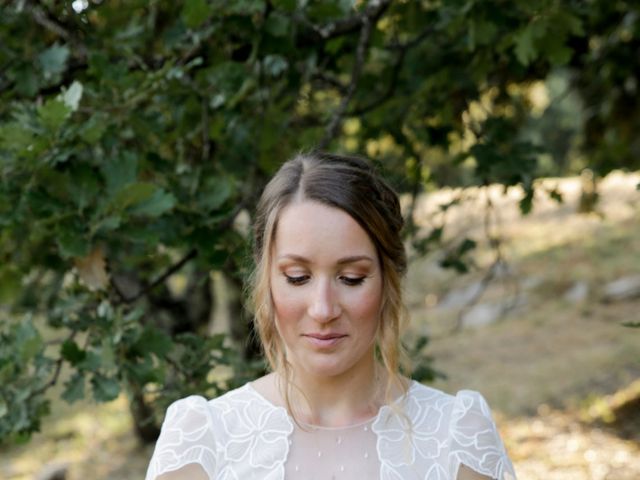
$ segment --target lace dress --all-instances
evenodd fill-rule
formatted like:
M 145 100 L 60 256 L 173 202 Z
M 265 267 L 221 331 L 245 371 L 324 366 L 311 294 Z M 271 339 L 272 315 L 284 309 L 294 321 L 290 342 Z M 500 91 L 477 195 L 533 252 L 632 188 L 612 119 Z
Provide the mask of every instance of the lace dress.
M 429 480 L 455 480 L 461 464 L 489 477 L 500 480 L 515 480 L 515 474 L 484 398 L 477 392 L 461 391 L 455 397 L 413 381 L 407 394 L 392 407 L 384 405 L 375 417 L 363 423 L 346 427 L 330 428 L 296 425 L 284 408 L 272 404 L 248 384 L 213 400 L 192 396 L 176 401 L 169 407 L 145 479 L 152 480 L 160 474 L 178 469 L 190 463 L 200 464 L 211 480 L 328 480 L 332 479 Z

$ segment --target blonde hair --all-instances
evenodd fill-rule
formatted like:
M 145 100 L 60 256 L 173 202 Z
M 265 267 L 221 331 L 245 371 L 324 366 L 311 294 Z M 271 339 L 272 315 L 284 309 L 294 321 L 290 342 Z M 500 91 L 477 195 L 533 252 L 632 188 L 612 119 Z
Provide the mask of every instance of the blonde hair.
M 255 268 L 250 279 L 250 302 L 253 308 L 255 326 L 266 358 L 273 371 L 280 373 L 289 388 L 291 380 L 291 370 L 286 358 L 285 348 L 276 328 L 274 309 L 269 281 L 272 247 L 279 216 L 284 207 L 295 201 L 310 200 L 343 210 L 356 220 L 367 233 L 375 245 L 380 261 L 383 279 L 381 313 L 376 334 L 376 357 L 386 376 L 385 403 L 391 403 L 394 391 L 406 392 L 408 384 L 401 373 L 408 372 L 408 361 L 400 339 L 407 317 L 402 295 L 402 280 L 407 268 L 406 255 L 400 234 L 404 224 L 397 195 L 366 161 L 357 157 L 314 152 L 300 154 L 283 164 L 265 188 L 258 204 L 253 230 Z M 285 388 L 285 399 L 290 411 L 288 388 Z

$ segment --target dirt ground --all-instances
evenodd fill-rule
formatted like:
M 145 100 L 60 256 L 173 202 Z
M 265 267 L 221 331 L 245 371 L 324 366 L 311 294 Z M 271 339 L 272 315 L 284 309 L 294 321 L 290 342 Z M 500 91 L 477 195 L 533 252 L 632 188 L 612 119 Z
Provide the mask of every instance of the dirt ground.
M 488 215 L 491 231 L 501 239 L 502 255 L 508 268 L 491 283 L 475 304 L 491 304 L 513 299 L 512 306 L 497 319 L 483 326 L 467 326 L 454 333 L 453 328 L 466 303 L 448 301 L 470 286 L 478 283 L 496 254 L 483 243 L 486 195 L 485 191 L 465 192 L 467 200 L 448 212 L 446 233 L 452 240 L 467 235 L 479 240 L 478 268 L 463 276 L 439 269 L 436 258 L 425 258 L 412 263 L 407 282 L 407 298 L 412 317 L 411 330 L 432 337 L 426 352 L 434 358 L 434 366 L 448 376 L 433 385 L 452 393 L 463 388 L 479 390 L 489 401 L 520 480 L 638 480 L 640 476 L 640 330 L 622 326 L 623 322 L 640 320 L 640 297 L 604 303 L 603 290 L 610 281 L 640 273 L 640 193 L 636 189 L 640 175 L 614 173 L 603 181 L 597 214 L 576 214 L 580 179 L 547 180 L 547 186 L 556 186 L 566 197 L 562 205 L 538 196 L 532 214 L 522 219 L 517 212 L 518 191 L 501 198 L 497 189 L 489 189 L 495 210 Z M 133 437 L 125 397 L 106 405 L 83 404 L 71 407 L 61 404 L 30 443 L 0 451 L 0 478 L 14 480 L 33 479 L 46 466 L 68 465 L 68 479 L 142 479 L 153 447 L 141 447 Z M 425 225 L 438 223 L 438 205 L 452 199 L 461 192 L 443 191 L 429 196 L 416 210 L 417 219 Z M 579 286 L 583 295 L 569 295 Z

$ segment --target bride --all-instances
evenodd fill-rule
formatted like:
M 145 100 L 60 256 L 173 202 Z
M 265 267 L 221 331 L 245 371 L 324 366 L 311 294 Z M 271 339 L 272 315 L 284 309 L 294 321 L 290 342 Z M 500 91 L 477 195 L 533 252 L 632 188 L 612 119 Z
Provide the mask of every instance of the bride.
M 179 400 L 169 407 L 147 473 L 146 480 L 203 479 L 327 480 L 331 479 L 438 480 L 515 479 L 515 474 L 484 399 L 478 392 L 462 391 L 452 396 L 403 377 L 403 354 L 400 341 L 404 315 L 401 281 L 406 269 L 406 257 L 400 234 L 403 222 L 397 196 L 367 162 L 358 158 L 321 153 L 302 154 L 285 163 L 267 185 L 258 205 L 254 229 L 255 270 L 252 279 L 252 297 L 256 326 L 271 373 L 211 401 L 197 395 Z

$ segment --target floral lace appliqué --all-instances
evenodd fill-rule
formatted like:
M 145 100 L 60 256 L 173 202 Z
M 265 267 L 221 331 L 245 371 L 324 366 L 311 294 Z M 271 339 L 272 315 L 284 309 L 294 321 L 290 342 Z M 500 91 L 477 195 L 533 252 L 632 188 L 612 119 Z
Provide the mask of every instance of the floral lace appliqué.
M 293 430 L 293 426 L 285 410 L 269 404 L 248 389 L 244 392 L 240 391 L 216 402 L 216 407 L 220 412 L 219 419 L 227 440 L 221 447 L 225 465 L 220 473 L 222 478 L 243 478 L 239 474 L 246 471 L 268 471 L 269 475 L 261 478 L 282 479 L 284 475 L 284 466 L 288 453 L 289 446 L 288 439 Z

